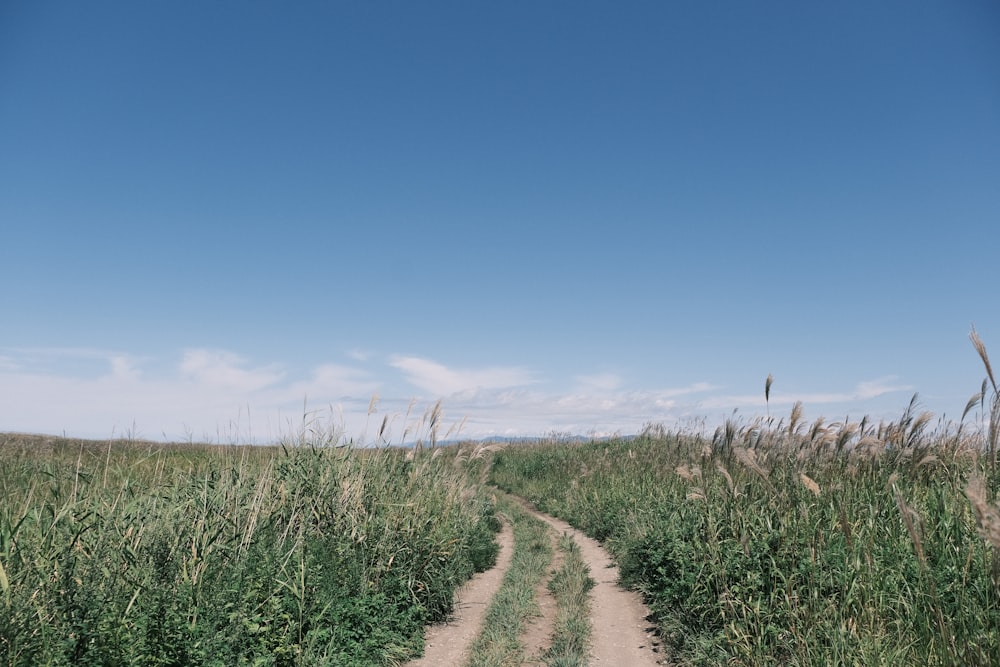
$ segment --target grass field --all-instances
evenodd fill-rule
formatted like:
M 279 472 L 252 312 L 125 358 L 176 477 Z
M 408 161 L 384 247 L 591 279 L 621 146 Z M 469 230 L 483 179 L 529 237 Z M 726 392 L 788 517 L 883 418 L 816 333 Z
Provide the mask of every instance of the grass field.
M 489 483 L 523 498 L 605 543 L 618 562 L 624 584 L 643 593 L 674 665 L 966 665 L 1000 665 L 1000 511 L 997 506 L 1000 397 L 984 347 L 972 334 L 989 376 L 957 424 L 936 423 L 915 401 L 894 422 L 804 423 L 797 404 L 788 417 L 727 422 L 711 437 L 650 427 L 638 437 L 586 443 L 364 449 L 338 446 L 335 438 L 303 437 L 283 447 L 177 445 L 0 435 L 0 665 L 395 665 L 422 652 L 424 625 L 448 617 L 456 587 L 494 562 L 499 524 Z M 535 589 L 551 557 L 538 525 L 521 517 L 513 522 L 520 548 L 508 605 L 501 597 L 476 655 L 481 664 L 506 664 L 533 603 L 516 592 Z M 588 574 L 567 545 L 563 567 L 549 584 L 561 607 L 547 664 L 583 664 L 587 638 Z
M 581 444 L 508 447 L 496 454 L 490 478 L 501 488 L 524 497 L 605 542 L 619 562 L 624 583 L 643 592 L 677 665 L 1000 665 L 1000 517 L 995 506 L 997 476 L 984 438 L 950 428 L 929 431 L 930 417 L 910 410 L 899 421 L 887 424 L 800 424 L 795 415 L 783 422 L 728 423 L 710 439 L 651 430 L 640 438 Z
M 394 449 L 363 450 L 305 445 L 277 448 L 145 444 L 119 441 L 104 443 L 0 435 L 0 665 L 389 665 L 422 651 L 424 624 L 444 618 L 451 608 L 453 590 L 475 571 L 491 566 L 495 556 L 494 532 L 499 526 L 491 503 L 449 458 Z

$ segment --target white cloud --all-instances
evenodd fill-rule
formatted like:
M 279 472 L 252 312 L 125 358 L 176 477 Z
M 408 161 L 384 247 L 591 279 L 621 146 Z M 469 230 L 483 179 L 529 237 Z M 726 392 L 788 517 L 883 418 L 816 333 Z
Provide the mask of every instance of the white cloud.
M 621 377 L 612 373 L 603 373 L 591 375 L 579 375 L 575 378 L 578 384 L 584 389 L 590 389 L 602 391 L 612 391 L 620 387 L 623 381 Z
M 385 417 L 391 442 L 426 436 L 427 413 L 438 398 L 443 398 L 444 420 L 440 436 L 464 420 L 461 436 L 478 438 L 493 435 L 542 435 L 554 432 L 581 434 L 635 433 L 649 421 L 672 426 L 689 421 L 714 419 L 739 407 L 753 415 L 765 413 L 763 392 L 729 395 L 707 382 L 664 388 L 631 388 L 626 378 L 610 373 L 579 374 L 562 389 L 550 381 L 543 386 L 534 371 L 521 367 L 453 368 L 423 357 L 396 355 L 379 368 L 326 363 L 296 375 L 279 364 L 259 364 L 226 350 L 188 349 L 168 369 L 151 370 L 153 361 L 118 352 L 67 348 L 58 350 L 5 350 L 0 360 L 0 404 L 5 407 L 0 429 L 70 434 L 101 438 L 136 427 L 143 437 L 179 439 L 189 434 L 198 439 L 223 440 L 236 428 L 245 440 L 274 440 L 301 426 L 304 412 L 312 419 L 329 419 L 334 427 L 356 436 L 367 429 L 369 441 Z M 801 400 L 809 410 L 835 407 L 838 413 L 870 414 L 881 398 L 912 389 L 891 376 L 859 382 L 852 391 L 828 393 L 771 391 L 771 414 Z M 369 400 L 380 393 L 377 415 L 368 416 Z M 407 396 L 407 385 L 425 394 L 419 403 Z
M 112 377 L 122 380 L 128 380 L 133 381 L 139 379 L 140 373 L 133 359 L 125 355 L 115 355 L 110 358 L 111 370 Z
M 489 367 L 477 369 L 452 369 L 432 360 L 411 356 L 394 355 L 389 362 L 391 366 L 403 372 L 404 376 L 409 383 L 435 397 L 442 397 L 464 392 L 522 386 L 534 383 L 535 379 L 530 371 L 519 367 Z
M 301 401 L 303 396 L 316 397 L 326 396 L 332 398 L 355 397 L 353 398 L 369 397 L 378 390 L 379 385 L 366 370 L 334 364 L 325 364 L 315 368 L 310 379 L 293 383 L 280 391 L 287 399 Z
M 546 392 L 524 388 L 482 391 L 467 395 L 458 394 L 444 402 L 449 414 L 461 415 L 467 419 L 465 434 L 477 437 L 493 435 L 544 435 L 552 432 L 582 434 L 635 433 L 648 422 L 676 423 L 687 416 L 686 405 L 681 402 L 682 397 L 692 397 L 713 388 L 709 383 L 697 383 L 689 386 L 654 390 L 594 390 L 579 386 L 572 392 Z M 612 383 L 604 382 L 605 388 Z
M 244 368 L 246 360 L 239 356 L 226 351 L 199 349 L 185 351 L 180 367 L 181 374 L 199 384 L 210 386 L 251 392 L 274 384 L 280 381 L 284 374 L 275 366 L 248 369 Z
M 858 402 L 883 396 L 887 394 L 912 390 L 912 386 L 897 383 L 895 375 L 859 382 L 852 392 L 787 392 L 772 388 L 769 402 L 771 406 L 791 405 L 800 401 L 805 405 L 825 405 Z M 766 404 L 763 390 L 759 394 L 727 395 L 717 395 L 703 401 L 702 405 L 707 408 L 730 408 L 753 407 L 763 409 Z
M 287 425 L 283 419 L 301 423 L 304 400 L 308 397 L 310 411 L 312 405 L 330 406 L 344 397 L 371 392 L 376 386 L 364 370 L 334 365 L 319 365 L 304 379 L 290 380 L 278 364 L 257 365 L 240 356 L 224 350 L 188 349 L 168 371 L 155 375 L 143 371 L 142 363 L 130 355 L 106 351 L 65 348 L 7 351 L 8 362 L 0 366 L 0 402 L 6 410 L 0 429 L 69 434 L 101 438 L 136 427 L 146 437 L 182 438 L 189 432 L 196 438 L 218 439 L 216 434 L 262 427 L 261 432 L 244 434 L 261 440 L 280 436 Z M 258 420 L 256 425 L 238 423 L 252 415 Z
M 896 376 L 886 376 L 886 377 L 860 382 L 857 386 L 855 394 L 857 398 L 864 399 L 877 397 L 888 393 L 892 393 L 904 391 L 913 391 L 913 386 L 898 384 Z

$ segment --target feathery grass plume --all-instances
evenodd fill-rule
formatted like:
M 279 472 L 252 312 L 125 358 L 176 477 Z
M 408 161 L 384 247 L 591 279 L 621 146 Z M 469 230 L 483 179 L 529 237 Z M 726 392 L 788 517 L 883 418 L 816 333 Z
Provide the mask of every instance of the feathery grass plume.
M 765 384 L 765 399 L 767 414 L 768 417 L 770 417 L 769 412 L 769 400 L 770 392 L 773 381 L 773 375 L 769 373 L 766 379 Z
M 896 484 L 898 477 L 898 473 L 893 473 L 889 479 L 889 483 L 906 528 L 910 536 L 914 546 L 915 552 L 922 567 L 926 568 L 927 564 L 923 549 L 922 540 L 918 530 L 920 522 L 919 514 L 906 503 Z
M 983 391 L 973 394 L 968 401 L 962 413 L 958 426 L 956 436 L 956 440 L 960 439 L 961 434 L 965 424 L 965 420 L 967 416 L 977 403 L 981 405 L 983 401 L 985 388 L 985 380 L 983 390 Z
M 428 427 L 431 439 L 431 446 L 432 448 L 436 447 L 438 431 L 443 413 L 442 412 L 442 401 L 438 400 L 429 413 Z
M 737 488 L 732 477 L 721 461 L 716 461 L 716 468 L 724 478 L 726 480 L 727 486 L 733 498 L 737 498 L 739 495 Z
M 389 421 L 389 416 L 384 414 L 382 422 L 379 429 L 377 438 L 377 442 L 387 442 L 387 439 L 383 440 Z
M 965 489 L 965 494 L 971 503 L 976 514 L 979 534 L 987 541 L 991 543 L 996 549 L 1000 549 L 1000 511 L 988 502 L 985 483 L 981 476 L 975 475 L 970 477 Z
M 719 452 L 725 452 L 730 449 L 737 435 L 739 429 L 735 419 L 731 417 L 726 419 L 724 425 L 717 428 L 713 436 L 712 445 L 713 450 Z
M 925 428 L 930 423 L 934 416 L 930 411 L 924 411 L 913 420 L 910 426 L 909 431 L 906 437 L 906 447 L 915 447 L 919 442 Z
M 492 445 L 479 445 L 475 447 L 471 458 L 476 460 L 484 458 L 490 453 L 491 453 L 497 449 Z
M 683 464 L 676 467 L 675 472 L 678 476 L 685 480 L 690 482 L 697 478 L 700 478 L 701 474 L 700 466 L 695 465 Z
M 734 447 L 734 452 L 737 459 L 739 461 L 760 477 L 767 487 L 772 492 L 776 492 L 776 490 L 769 480 L 767 472 L 756 462 L 753 452 L 742 447 Z
M 835 439 L 836 445 L 836 450 L 838 453 L 842 452 L 850 440 L 856 435 L 859 430 L 859 426 L 855 424 L 850 423 L 845 420 L 845 422 L 840 428 Z
M 971 341 L 983 362 L 987 372 L 987 374 L 992 385 L 995 393 L 1000 393 L 997 386 L 988 356 L 985 345 L 981 339 L 973 326 L 969 336 Z
M 985 366 L 987 374 L 993 389 L 993 394 L 990 411 L 990 420 L 988 434 L 989 458 L 991 470 L 991 476 L 996 485 L 997 476 L 997 457 L 998 441 L 1000 441 L 1000 395 L 984 343 L 981 339 L 973 326 L 969 336 L 971 340 Z M 995 497 L 997 489 L 995 485 L 990 493 L 991 497 Z M 985 382 L 984 380 L 983 398 L 985 401 Z
M 800 473 L 800 479 L 804 486 L 816 496 L 819 497 L 821 494 L 821 490 L 817 482 L 804 473 Z
M 819 416 L 813 423 L 809 430 L 809 439 L 814 440 L 826 433 L 826 428 L 824 427 L 825 419 L 823 416 Z
M 417 398 L 412 398 L 409 403 L 403 419 L 403 429 L 400 442 L 400 446 L 404 445 L 407 436 L 411 431 L 408 421 L 414 407 L 417 402 Z
M 980 391 L 972 395 L 964 408 L 961 418 L 961 422 L 965 422 L 964 421 L 970 411 L 974 408 L 977 403 L 981 405 L 981 407 L 984 397 L 984 392 Z
M 796 401 L 793 406 L 789 419 L 788 428 L 788 435 L 794 435 L 797 433 L 803 413 L 803 405 L 801 401 Z

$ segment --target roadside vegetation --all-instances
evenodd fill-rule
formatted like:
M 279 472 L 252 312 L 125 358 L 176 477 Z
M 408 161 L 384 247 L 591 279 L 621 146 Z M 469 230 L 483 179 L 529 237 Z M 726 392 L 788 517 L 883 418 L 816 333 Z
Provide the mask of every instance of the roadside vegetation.
M 710 437 L 649 426 L 640 436 L 585 443 L 435 447 L 440 406 L 431 412 L 430 448 L 351 447 L 329 434 L 305 428 L 294 441 L 278 447 L 99 442 L 0 434 L 0 666 L 121 665 L 390 666 L 422 654 L 425 625 L 449 618 L 456 587 L 495 562 L 499 510 L 511 520 L 515 538 L 514 557 L 472 650 L 471 666 L 516 665 L 533 658 L 553 667 L 587 664 L 591 579 L 575 542 L 564 535 L 555 567 L 550 528 L 489 484 L 516 495 L 600 540 L 616 559 L 623 584 L 644 594 L 672 665 L 744 665 L 986 666 L 1000 664 L 1000 473 L 1000 394 L 984 345 L 972 334 L 988 376 L 957 424 L 938 422 L 914 400 L 895 422 L 804 422 L 798 403 L 788 416 L 728 421 Z M 538 612 L 535 595 L 545 581 L 557 605 L 551 640 L 541 655 L 525 656 L 523 632 Z M 386 445 L 385 419 L 376 444 Z
M 554 631 L 551 644 L 542 657 L 546 667 L 585 667 L 589 664 L 588 644 L 591 633 L 589 592 L 594 584 L 577 544 L 569 535 L 561 535 L 557 546 L 563 555 L 561 565 L 552 575 L 547 585 L 556 600 L 557 608 Z
M 673 662 L 680 665 L 995 665 L 1000 663 L 1000 518 L 996 464 L 1000 399 L 984 347 L 973 336 L 988 371 L 982 391 L 970 400 L 961 424 L 933 424 L 933 416 L 919 411 L 916 398 L 898 420 L 890 423 L 803 423 L 799 404 L 787 419 L 730 420 L 710 438 L 651 427 L 639 437 L 600 442 L 506 447 L 494 455 L 490 481 L 603 541 L 618 561 L 623 583 L 644 593 Z
M 526 659 L 521 639 L 527 623 L 539 613 L 535 592 L 553 557 L 548 527 L 510 499 L 502 499 L 503 512 L 511 519 L 514 536 L 514 550 L 511 564 L 489 606 L 480 632 L 472 646 L 468 667 L 503 667 L 523 664 Z
M 318 436 L 279 448 L 151 444 L 123 441 L 101 443 L 0 435 L 0 665 L 391 665 L 422 652 L 424 624 L 444 619 L 451 612 L 454 588 L 495 561 L 498 523 L 492 502 L 448 457 L 402 449 L 350 449 Z
M 528 664 L 543 664 L 549 667 L 584 667 L 589 663 L 588 644 L 591 630 L 589 612 L 589 591 L 594 585 L 576 542 L 567 534 L 555 539 L 549 527 L 526 510 L 518 500 L 503 495 L 499 502 L 500 510 L 513 525 L 514 549 L 512 562 L 486 613 L 483 625 L 471 648 L 468 667 L 501 667 Z M 522 640 L 531 623 L 537 622 L 540 612 L 536 594 L 541 583 L 550 591 L 555 601 L 552 635 L 546 638 L 546 648 L 538 655 L 530 655 Z M 559 558 L 554 558 L 553 544 L 560 551 Z

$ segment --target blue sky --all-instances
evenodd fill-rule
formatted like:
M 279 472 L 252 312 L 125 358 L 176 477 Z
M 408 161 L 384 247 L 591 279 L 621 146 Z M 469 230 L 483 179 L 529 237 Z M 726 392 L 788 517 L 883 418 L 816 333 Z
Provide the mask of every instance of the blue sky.
M 441 398 L 446 427 L 466 436 L 633 432 L 649 421 L 673 425 L 764 413 L 763 379 L 774 374 L 771 409 L 784 415 L 800 399 L 809 417 L 897 417 L 915 392 L 934 413 L 956 418 L 985 375 L 967 336 L 972 324 L 1000 360 L 1000 311 L 994 283 L 1000 247 L 1000 8 L 993 2 L 356 2 L 0 2 L 0 429 L 103 437 L 130 431 L 149 438 L 271 439 L 301 421 L 304 407 L 355 436 L 388 416 L 393 441 L 420 431 L 423 414 Z

